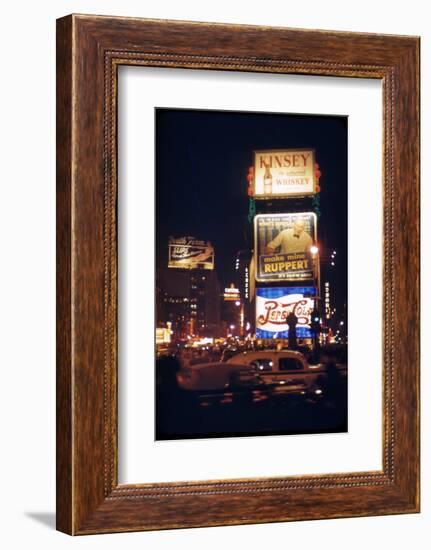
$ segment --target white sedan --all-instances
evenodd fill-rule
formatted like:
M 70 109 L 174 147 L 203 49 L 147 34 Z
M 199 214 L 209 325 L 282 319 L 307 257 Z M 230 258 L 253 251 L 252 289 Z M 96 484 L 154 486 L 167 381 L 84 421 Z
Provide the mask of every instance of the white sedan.
M 230 358 L 227 362 L 228 364 L 232 363 L 254 369 L 259 375 L 265 384 L 275 386 L 284 386 L 284 389 L 295 390 L 309 390 L 315 387 L 318 388 L 318 380 L 327 375 L 326 365 L 322 364 L 310 365 L 302 353 L 291 350 L 261 350 L 257 351 L 246 351 L 238 354 Z M 337 365 L 339 371 L 342 376 L 346 375 L 346 367 L 343 365 Z

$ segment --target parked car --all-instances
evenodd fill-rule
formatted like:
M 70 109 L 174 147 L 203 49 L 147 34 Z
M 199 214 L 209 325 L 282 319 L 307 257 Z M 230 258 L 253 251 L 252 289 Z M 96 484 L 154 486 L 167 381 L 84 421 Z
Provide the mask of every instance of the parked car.
M 298 351 L 288 350 L 260 350 L 258 351 L 247 351 L 236 355 L 227 361 L 228 364 L 235 361 L 235 364 L 250 368 L 257 372 L 264 383 L 271 387 L 280 386 L 282 391 L 315 392 L 320 393 L 320 381 L 325 378 L 327 371 L 326 365 L 322 363 L 310 365 L 304 355 Z M 342 377 L 346 376 L 347 370 L 345 365 L 336 365 Z
M 247 351 L 237 354 L 224 362 L 197 364 L 182 368 L 177 375 L 177 382 L 182 389 L 200 391 L 219 391 L 238 388 L 239 382 L 243 387 L 265 389 L 283 393 L 321 393 L 320 383 L 326 377 L 326 364 L 310 365 L 302 353 L 289 350 L 260 350 L 258 351 Z M 346 376 L 346 366 L 338 365 L 341 375 Z

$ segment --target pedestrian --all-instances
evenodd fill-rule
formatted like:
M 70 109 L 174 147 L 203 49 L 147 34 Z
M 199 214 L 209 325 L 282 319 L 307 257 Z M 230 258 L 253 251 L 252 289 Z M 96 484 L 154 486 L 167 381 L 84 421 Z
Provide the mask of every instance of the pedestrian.
M 298 318 L 292 310 L 287 317 L 286 320 L 287 324 L 289 328 L 288 333 L 288 345 L 289 349 L 295 350 L 297 348 L 297 344 L 296 327 L 298 323 Z

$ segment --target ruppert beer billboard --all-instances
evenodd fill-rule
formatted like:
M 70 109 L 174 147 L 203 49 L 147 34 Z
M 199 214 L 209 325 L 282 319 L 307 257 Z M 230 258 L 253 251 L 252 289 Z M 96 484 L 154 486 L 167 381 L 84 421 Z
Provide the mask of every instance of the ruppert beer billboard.
M 263 214 L 255 216 L 254 222 L 256 255 L 256 264 L 255 268 L 257 281 L 262 282 L 291 281 L 305 281 L 312 280 L 315 276 L 315 260 L 310 250 L 316 240 L 317 220 L 315 213 L 311 212 L 303 213 L 281 214 Z
M 316 192 L 315 161 L 315 154 L 313 149 L 290 149 L 288 150 L 276 150 L 254 151 L 254 197 L 258 199 L 273 198 L 283 198 L 287 197 L 312 195 Z
M 310 324 L 311 322 L 311 314 L 314 308 L 315 287 L 280 287 L 274 288 L 267 287 L 256 289 L 256 338 L 288 338 L 289 330 L 289 325 L 292 321 L 289 317 L 293 312 L 294 318 L 293 324 L 296 324 L 296 336 L 299 338 L 308 338 L 313 336 Z
M 203 269 L 214 270 L 214 249 L 210 242 L 199 240 L 189 237 L 169 238 L 169 251 L 168 268 L 195 269 Z

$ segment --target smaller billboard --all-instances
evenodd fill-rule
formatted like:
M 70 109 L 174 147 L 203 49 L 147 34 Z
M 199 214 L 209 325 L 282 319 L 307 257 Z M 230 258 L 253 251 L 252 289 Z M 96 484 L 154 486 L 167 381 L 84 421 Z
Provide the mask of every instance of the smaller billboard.
M 256 264 L 255 269 L 257 281 L 262 282 L 291 281 L 305 281 L 314 279 L 317 267 L 318 258 L 312 255 L 312 249 L 316 239 L 316 216 L 312 211 L 303 213 L 281 214 L 264 214 L 255 216 L 255 230 Z
M 170 343 L 171 341 L 171 330 L 168 328 L 156 328 L 156 344 L 163 344 Z
M 288 338 L 289 332 L 289 324 L 293 327 L 296 323 L 296 336 L 299 338 L 310 338 L 314 335 L 311 329 L 311 315 L 315 306 L 315 301 L 316 289 L 313 287 L 279 287 L 275 288 L 267 287 L 256 289 L 256 338 L 277 338 L 277 339 Z
M 168 268 L 194 269 L 203 269 L 214 270 L 214 249 L 210 242 L 194 239 L 196 238 L 188 236 L 177 238 L 171 237 L 169 240 L 169 251 Z
M 254 198 L 261 199 L 287 198 L 297 196 L 305 196 L 314 194 L 316 190 L 315 163 L 315 157 L 314 150 L 310 149 L 285 149 L 281 150 L 254 151 Z
M 224 295 L 223 293 L 224 301 L 236 301 L 240 300 L 240 293 L 239 289 L 234 287 L 235 286 L 231 286 L 229 287 L 224 289 Z

